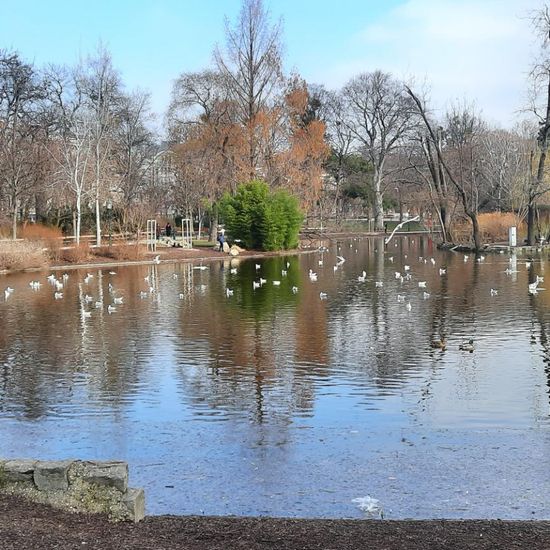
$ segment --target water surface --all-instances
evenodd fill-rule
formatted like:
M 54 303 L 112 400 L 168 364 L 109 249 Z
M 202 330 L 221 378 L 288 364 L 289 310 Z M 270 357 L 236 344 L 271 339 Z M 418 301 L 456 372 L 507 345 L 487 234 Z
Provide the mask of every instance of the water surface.
M 459 254 L 438 252 L 427 237 L 409 236 L 391 242 L 386 250 L 379 239 L 333 241 L 326 252 L 261 260 L 215 262 L 203 265 L 177 264 L 93 270 L 86 284 L 86 272 L 71 271 L 58 300 L 45 272 L 0 277 L 0 288 L 15 288 L 5 301 L 0 296 L 0 457 L 119 459 L 129 461 L 132 485 L 145 487 L 148 513 L 268 515 L 312 517 L 363 517 L 352 499 L 369 495 L 379 500 L 387 518 L 550 518 L 546 497 L 550 491 L 549 343 L 548 339 L 550 291 L 529 295 L 528 284 L 548 269 L 547 257 L 536 257 L 528 267 L 524 256 L 493 255 L 480 262 Z M 431 348 L 431 340 L 447 337 L 446 351 Z M 460 344 L 474 338 L 475 352 L 459 351 Z M 111 314 L 107 309 L 116 296 L 124 299 Z M 396 278 L 395 272 L 413 275 L 409 281 Z M 34 292 L 29 281 L 39 280 L 43 286 Z M 252 282 L 267 279 L 262 287 L 254 290 Z M 309 269 L 319 274 L 317 282 L 310 281 Z M 347 260 L 335 270 L 340 255 Z M 357 281 L 365 269 L 365 282 Z

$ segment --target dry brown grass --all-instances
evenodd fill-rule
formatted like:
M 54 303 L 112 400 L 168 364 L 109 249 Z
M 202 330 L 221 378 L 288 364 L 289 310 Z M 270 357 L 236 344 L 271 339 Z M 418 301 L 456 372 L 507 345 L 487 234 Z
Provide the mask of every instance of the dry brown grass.
M 493 212 L 491 213 L 483 213 L 478 215 L 478 219 L 480 227 L 482 242 L 487 243 L 504 242 L 508 242 L 508 231 L 510 227 L 516 226 L 518 231 L 518 242 L 521 235 L 525 234 L 526 230 L 525 223 L 520 221 L 516 214 L 509 212 L 505 213 L 501 212 Z M 471 241 L 472 233 L 472 226 L 470 220 L 464 220 L 463 222 L 454 224 L 453 228 L 454 240 L 458 243 L 462 243 Z
M 74 264 L 79 264 L 87 262 L 91 256 L 90 247 L 88 243 L 80 243 L 80 245 L 60 250 L 60 256 L 59 261 Z
M 19 229 L 19 237 L 30 241 L 42 243 L 44 247 L 48 249 L 48 255 L 52 261 L 58 262 L 61 258 L 61 248 L 63 245 L 63 234 L 60 228 L 38 224 L 25 224 Z
M 12 229 L 11 224 L 0 221 L 0 239 L 10 239 L 12 236 Z
M 47 226 L 37 223 L 35 224 L 25 224 L 18 229 L 18 237 L 26 240 L 35 241 L 47 241 L 55 238 L 60 239 L 62 238 L 62 230 L 56 227 Z
M 96 248 L 93 250 L 93 254 L 100 257 L 111 258 L 118 261 L 134 261 L 142 259 L 145 255 L 145 247 L 141 245 L 123 243 L 110 246 L 105 246 Z
M 482 239 L 486 242 L 508 241 L 508 232 L 510 227 L 516 226 L 519 234 L 525 233 L 525 224 L 520 220 L 516 214 L 510 212 L 506 213 L 492 212 L 494 213 L 483 213 L 478 216 L 482 237 Z
M 0 244 L 0 270 L 8 270 L 12 271 L 33 268 L 42 268 L 48 266 L 48 258 L 41 243 L 24 241 L 2 241 Z

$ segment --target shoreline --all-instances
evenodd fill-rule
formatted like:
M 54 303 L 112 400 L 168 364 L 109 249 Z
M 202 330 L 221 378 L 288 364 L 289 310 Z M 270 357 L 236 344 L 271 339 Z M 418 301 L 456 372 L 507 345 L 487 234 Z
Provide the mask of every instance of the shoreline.
M 500 548 L 508 550 L 521 549 L 543 550 L 550 547 L 550 521 L 452 520 L 392 520 L 304 519 L 257 517 L 183 516 L 147 516 L 139 523 L 111 523 L 104 516 L 64 512 L 45 505 L 29 502 L 21 498 L 0 494 L 0 538 L 3 550 L 64 549 L 139 550 L 200 550 L 235 549 L 258 550 L 272 549 L 281 550 L 339 549 L 348 550 L 375 548 L 382 550 L 413 550 L 470 549 L 480 550 Z
M 83 269 L 92 269 L 147 265 L 176 264 L 180 263 L 207 262 L 246 259 L 253 259 L 304 254 L 316 252 L 318 248 L 311 248 L 307 249 L 297 249 L 274 252 L 247 251 L 236 256 L 211 250 L 211 254 L 208 255 L 176 256 L 160 259 L 157 263 L 153 259 L 101 261 L 98 257 L 98 261 L 75 264 L 51 265 L 43 267 L 33 267 L 17 270 L 0 270 L 0 276 L 28 272 L 55 271 L 63 271 Z M 176 250 L 180 252 L 184 250 L 188 252 L 189 250 L 198 252 L 202 249 L 177 249 L 167 248 L 168 251 Z M 162 255 L 162 250 L 159 251 L 146 253 L 151 256 Z
M 296 249 L 271 252 L 267 251 L 245 251 L 236 256 L 225 253 L 221 253 L 209 247 L 205 247 L 186 249 L 170 247 L 161 247 L 155 252 L 146 252 L 151 257 L 158 255 L 162 256 L 165 251 L 170 257 L 160 259 L 159 264 L 169 264 L 195 262 L 209 262 L 223 260 L 255 259 L 313 253 L 317 251 L 319 247 L 305 246 Z M 105 258 L 97 257 L 95 260 L 77 264 L 50 265 L 43 267 L 32 267 L 15 270 L 0 270 L 0 275 L 10 275 L 18 273 L 48 271 L 58 271 L 86 269 L 108 268 L 157 264 L 153 259 L 127 260 L 115 260 L 109 261 Z M 312 238 L 308 241 L 327 241 L 341 239 L 374 237 L 383 238 L 388 235 L 381 232 L 358 232 L 348 231 L 320 233 L 312 230 Z M 397 236 L 430 235 L 427 231 L 396 232 Z M 206 254 L 181 256 L 189 253 L 204 252 Z

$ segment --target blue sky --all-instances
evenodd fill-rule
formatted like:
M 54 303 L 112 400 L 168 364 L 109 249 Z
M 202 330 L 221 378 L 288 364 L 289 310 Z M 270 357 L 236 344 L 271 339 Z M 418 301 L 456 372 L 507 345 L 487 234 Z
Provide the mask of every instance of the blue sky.
M 533 48 L 525 14 L 542 3 L 537 0 L 339 0 L 264 0 L 274 20 L 282 16 L 284 23 L 285 65 L 288 70 L 295 69 L 308 81 L 322 83 L 331 89 L 340 86 L 358 72 L 380 68 L 407 79 L 413 78 L 420 86 L 428 83 L 434 106 L 442 110 L 452 100 L 473 99 L 489 120 L 510 126 L 517 117 L 515 112 L 525 104 L 526 77 Z M 12 2 L 0 0 L 1 13 L 10 15 L 0 17 L 0 48 L 14 48 L 39 65 L 46 63 L 74 63 L 94 50 L 100 39 L 111 50 L 115 64 L 129 88 L 139 87 L 151 91 L 153 109 L 161 115 L 168 103 L 172 81 L 183 71 L 198 70 L 210 64 L 214 45 L 224 40 L 224 15 L 234 20 L 240 8 L 240 0 L 99 0 L 88 2 L 63 0 Z

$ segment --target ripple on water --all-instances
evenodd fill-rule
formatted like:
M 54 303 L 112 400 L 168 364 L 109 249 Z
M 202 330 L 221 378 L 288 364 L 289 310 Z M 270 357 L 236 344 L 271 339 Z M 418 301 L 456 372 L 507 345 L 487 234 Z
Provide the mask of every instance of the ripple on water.
M 48 275 L 13 275 L 4 279 L 16 292 L 0 306 L 0 435 L 7 456 L 117 458 L 129 460 L 136 484 L 146 486 L 153 513 L 230 513 L 361 517 L 351 499 L 369 494 L 381 501 L 389 517 L 547 517 L 536 499 L 550 490 L 543 458 L 549 435 L 549 362 L 550 292 L 529 297 L 526 285 L 549 266 L 547 257 L 538 258 L 529 272 L 519 257 L 515 274 L 507 275 L 508 258 L 488 256 L 483 263 L 463 262 L 461 254 L 438 252 L 426 237 L 401 238 L 387 252 L 377 239 L 333 243 L 326 253 L 238 262 L 237 273 L 231 273 L 229 262 L 212 263 L 206 271 L 193 270 L 191 264 L 119 268 L 116 278 L 98 270 L 86 285 L 83 272 L 70 273 L 62 300 L 54 300 L 52 287 L 46 283 L 36 293 L 29 289 L 28 281 Z M 110 316 L 105 307 L 111 300 L 109 281 L 123 301 Z M 162 483 L 175 471 L 186 474 L 170 483 L 181 490 L 169 492 Z M 404 265 L 410 265 L 411 281 L 395 279 L 395 271 L 405 272 Z M 430 342 L 445 336 L 447 350 L 431 349 Z M 473 338 L 475 352 L 460 351 L 459 345 Z M 105 306 L 95 309 L 83 299 L 87 293 Z M 265 277 L 269 283 L 254 290 L 251 283 Z M 337 254 L 347 259 L 334 273 Z M 308 269 L 318 272 L 318 282 L 310 282 Z M 419 256 L 435 259 L 436 265 L 417 261 Z M 280 273 L 290 261 L 286 278 Z M 365 283 L 356 279 L 365 270 Z

